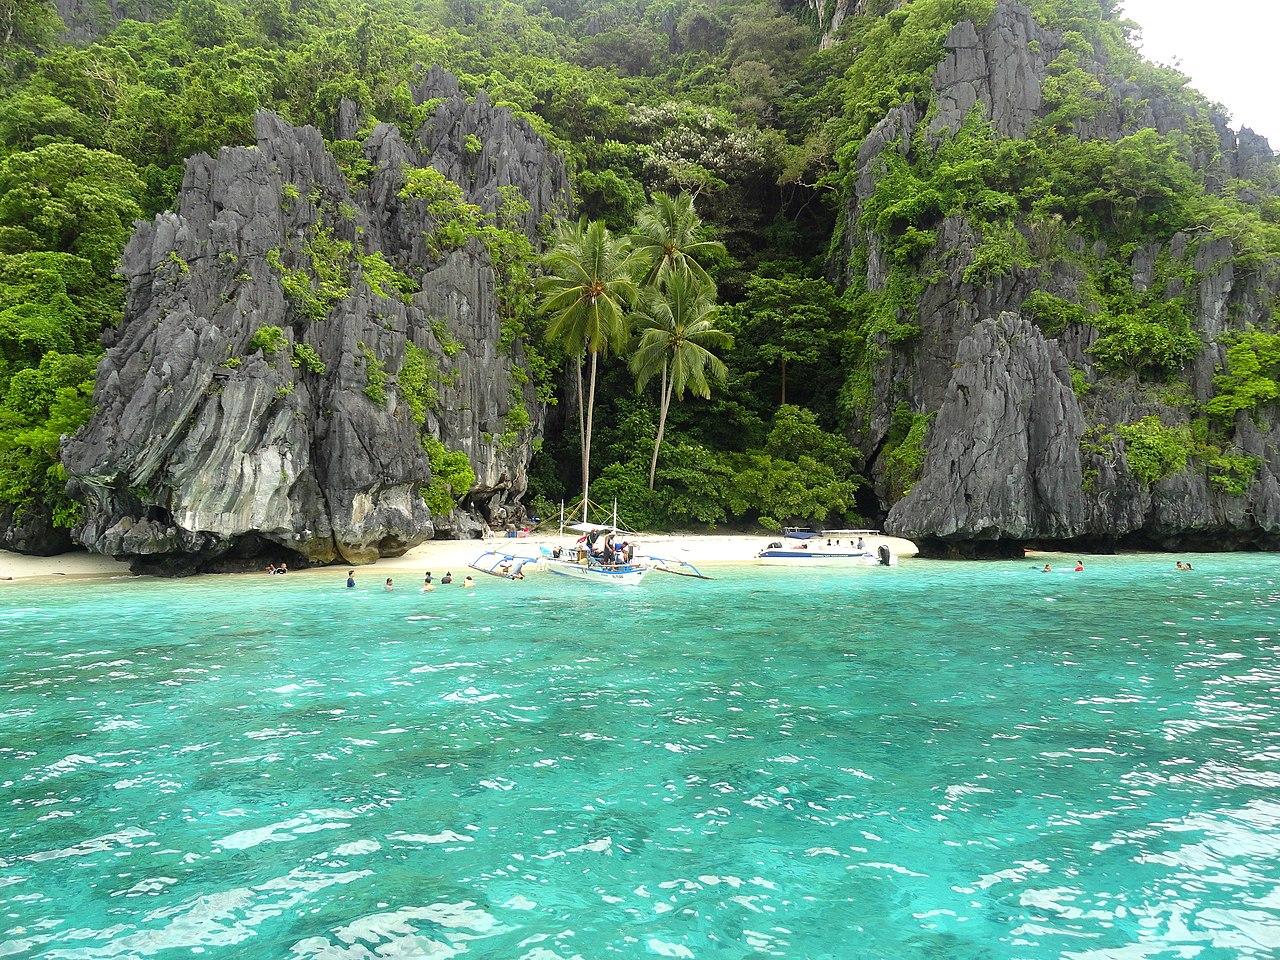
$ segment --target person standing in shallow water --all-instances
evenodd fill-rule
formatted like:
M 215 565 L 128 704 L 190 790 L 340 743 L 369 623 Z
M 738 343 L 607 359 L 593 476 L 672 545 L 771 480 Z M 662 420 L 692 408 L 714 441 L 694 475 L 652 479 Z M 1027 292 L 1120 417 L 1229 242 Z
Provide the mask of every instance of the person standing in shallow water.
M 346 589 L 354 589 L 356 586 L 356 582 L 354 576 L 354 570 L 349 570 L 346 581 Z
M 385 580 L 384 589 L 386 591 L 393 591 L 393 580 L 390 576 Z
M 451 572 L 446 572 L 445 576 L 442 578 L 441 583 L 445 585 L 452 584 L 453 580 Z

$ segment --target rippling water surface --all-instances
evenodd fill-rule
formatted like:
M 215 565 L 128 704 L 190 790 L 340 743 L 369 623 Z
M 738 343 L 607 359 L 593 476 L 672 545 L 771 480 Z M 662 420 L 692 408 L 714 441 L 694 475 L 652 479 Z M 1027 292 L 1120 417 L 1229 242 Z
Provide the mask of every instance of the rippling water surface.
M 940 958 L 1275 958 L 1280 947 L 1280 557 L 1200 557 L 1194 575 L 1175 575 L 1165 557 L 1101 560 L 1082 575 L 1032 573 L 1030 564 L 918 564 L 824 576 L 742 569 L 708 584 L 653 576 L 641 589 L 603 591 L 538 575 L 518 584 L 486 579 L 474 590 L 382 592 L 371 574 L 354 593 L 341 589 L 341 573 L 169 582 L 134 580 L 4 588 L 0 608 L 0 956 L 71 958 L 186 956 L 356 960 L 390 957 Z

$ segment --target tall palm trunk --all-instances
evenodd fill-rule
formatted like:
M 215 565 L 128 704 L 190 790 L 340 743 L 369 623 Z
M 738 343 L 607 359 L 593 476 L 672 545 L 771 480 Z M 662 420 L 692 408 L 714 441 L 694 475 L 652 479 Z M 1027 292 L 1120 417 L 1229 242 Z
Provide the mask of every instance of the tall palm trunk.
M 597 363 L 598 355 L 597 351 L 592 351 L 590 371 L 588 399 L 586 409 L 586 418 L 584 440 L 583 469 L 583 494 L 584 508 L 588 502 L 591 441 L 593 427 L 594 397 L 597 375 Z
M 662 383 L 660 395 L 660 414 L 658 426 L 649 473 L 649 489 L 653 491 L 655 487 L 656 467 L 660 449 L 665 433 L 665 425 L 671 399 L 673 382 L 669 385 L 668 378 L 668 363 L 664 361 L 662 372 Z
M 587 436 L 585 425 L 585 396 L 583 376 L 584 357 L 579 355 L 576 366 L 578 411 L 580 446 L 580 464 L 584 481 L 584 519 L 586 519 L 587 507 L 585 500 L 586 479 L 588 470 Z

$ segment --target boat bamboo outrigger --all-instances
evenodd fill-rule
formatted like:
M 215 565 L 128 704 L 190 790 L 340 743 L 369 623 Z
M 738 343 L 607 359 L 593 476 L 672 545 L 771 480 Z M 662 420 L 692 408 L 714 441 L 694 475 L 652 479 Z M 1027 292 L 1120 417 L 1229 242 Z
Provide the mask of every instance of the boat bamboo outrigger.
M 522 571 L 524 566 L 538 563 L 538 558 L 491 550 L 481 554 L 468 564 L 470 568 L 489 575 L 506 579 L 515 580 L 523 579 L 524 575 Z

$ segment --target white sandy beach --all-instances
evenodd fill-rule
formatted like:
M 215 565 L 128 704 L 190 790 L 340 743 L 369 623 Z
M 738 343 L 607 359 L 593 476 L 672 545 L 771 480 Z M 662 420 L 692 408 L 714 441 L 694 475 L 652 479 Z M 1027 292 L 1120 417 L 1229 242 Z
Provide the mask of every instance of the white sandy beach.
M 438 575 L 451 571 L 458 574 L 485 549 L 508 552 L 514 555 L 537 556 L 538 547 L 573 544 L 575 536 L 567 533 L 563 539 L 553 535 L 525 538 L 496 537 L 483 540 L 433 540 L 419 546 L 396 558 L 384 558 L 359 570 L 394 576 L 400 570 L 420 575 L 428 570 Z M 779 535 L 762 533 L 758 535 L 670 534 L 638 535 L 634 537 L 639 553 L 687 561 L 699 566 L 748 563 L 768 543 L 781 539 Z M 31 557 L 0 550 L 0 578 L 7 582 L 56 577 L 105 577 L 130 575 L 127 563 L 84 552 L 69 553 L 53 557 Z M 900 557 L 914 557 L 917 548 L 908 541 L 888 536 L 867 536 L 866 542 L 873 550 L 883 541 Z M 325 573 L 343 566 L 335 564 L 297 573 Z

